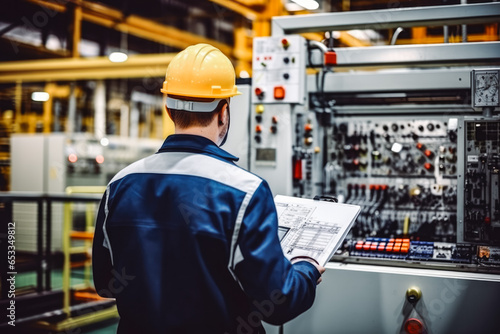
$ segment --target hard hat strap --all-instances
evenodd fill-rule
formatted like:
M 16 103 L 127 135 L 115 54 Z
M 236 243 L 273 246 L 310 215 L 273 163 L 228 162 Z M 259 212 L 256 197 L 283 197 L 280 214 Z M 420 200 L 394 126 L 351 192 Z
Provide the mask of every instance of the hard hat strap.
M 182 110 L 192 112 L 213 112 L 217 107 L 220 101 L 225 99 L 216 99 L 210 102 L 202 102 L 182 100 L 172 98 L 167 96 L 166 104 L 169 109 Z

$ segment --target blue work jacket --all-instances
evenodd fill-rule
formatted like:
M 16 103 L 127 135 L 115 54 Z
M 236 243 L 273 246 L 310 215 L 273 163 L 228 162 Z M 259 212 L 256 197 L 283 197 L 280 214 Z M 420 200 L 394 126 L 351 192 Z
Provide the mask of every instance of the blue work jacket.
M 135 162 L 118 173 L 110 182 L 100 204 L 96 224 L 93 248 L 93 276 L 96 289 L 100 296 L 115 298 L 120 317 L 118 333 L 255 333 L 263 331 L 261 320 L 273 324 L 282 324 L 310 308 L 314 300 L 317 280 L 321 275 L 313 265 L 304 261 L 292 264 L 284 257 L 277 234 L 277 215 L 271 191 L 266 181 L 233 164 L 237 159 L 204 137 L 189 135 L 170 135 L 156 154 Z

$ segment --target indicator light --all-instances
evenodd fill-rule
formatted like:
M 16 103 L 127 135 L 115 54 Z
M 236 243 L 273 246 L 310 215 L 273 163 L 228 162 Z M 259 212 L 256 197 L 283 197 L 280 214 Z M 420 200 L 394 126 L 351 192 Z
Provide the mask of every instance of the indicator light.
M 285 38 L 284 37 L 281 41 L 283 47 L 286 51 L 289 48 L 290 44 L 290 42 Z
M 274 87 L 274 98 L 277 100 L 283 100 L 285 97 L 285 88 L 282 86 L 278 86 Z
M 298 159 L 297 158 L 294 162 L 294 170 L 293 175 L 295 180 L 302 180 L 303 176 L 302 167 L 302 160 Z
M 69 162 L 73 163 L 77 162 L 78 158 L 76 154 L 72 153 L 70 154 L 69 154 L 68 158 Z
M 337 55 L 335 51 L 328 51 L 324 53 L 324 64 L 327 66 L 332 66 L 337 64 Z

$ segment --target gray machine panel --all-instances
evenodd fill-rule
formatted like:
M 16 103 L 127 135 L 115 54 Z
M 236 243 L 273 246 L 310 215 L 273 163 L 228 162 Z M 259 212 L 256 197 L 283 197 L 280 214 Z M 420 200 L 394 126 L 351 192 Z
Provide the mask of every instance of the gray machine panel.
M 277 36 L 302 32 L 330 31 L 335 30 L 365 29 L 385 29 L 401 27 L 424 26 L 456 25 L 467 24 L 483 24 L 497 22 L 500 15 L 500 4 L 496 3 L 490 3 L 488 4 L 476 4 L 406 8 L 379 10 L 373 10 L 352 12 L 336 13 L 325 13 L 314 15 L 299 15 L 274 17 L 272 21 L 272 32 L 273 36 Z M 397 7 L 398 3 L 394 1 L 393 5 Z
M 249 167 L 249 123 L 250 101 L 250 92 L 251 90 L 249 85 L 238 85 L 238 90 L 243 94 L 231 98 L 230 111 L 230 127 L 228 137 L 226 142 L 222 148 L 232 154 L 239 158 L 238 165 L 243 168 L 248 169 Z
M 347 333 L 404 333 L 404 323 L 409 318 L 417 318 L 421 320 L 429 334 L 448 333 L 498 333 L 498 297 L 500 293 L 500 276 L 432 270 L 362 265 L 347 265 L 336 263 L 329 263 L 322 283 L 318 286 L 315 303 L 310 310 L 284 325 L 284 334 L 295 334 L 312 333 L 316 334 Z M 418 287 L 422 293 L 422 298 L 413 305 L 406 300 L 406 290 L 412 287 Z M 265 325 L 268 334 L 276 334 L 280 331 L 277 326 Z

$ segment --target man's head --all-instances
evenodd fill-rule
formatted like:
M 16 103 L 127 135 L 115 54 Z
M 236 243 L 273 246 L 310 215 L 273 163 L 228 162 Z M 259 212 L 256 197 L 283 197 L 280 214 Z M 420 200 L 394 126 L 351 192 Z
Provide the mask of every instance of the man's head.
M 235 71 L 230 61 L 219 49 L 207 44 L 199 44 L 189 47 L 177 54 L 167 68 L 166 77 L 161 90 L 166 96 L 166 108 L 175 125 L 176 130 L 202 129 L 217 126 L 219 134 L 223 133 L 225 138 L 229 121 L 229 101 L 230 97 L 241 94 L 237 89 L 235 83 Z

